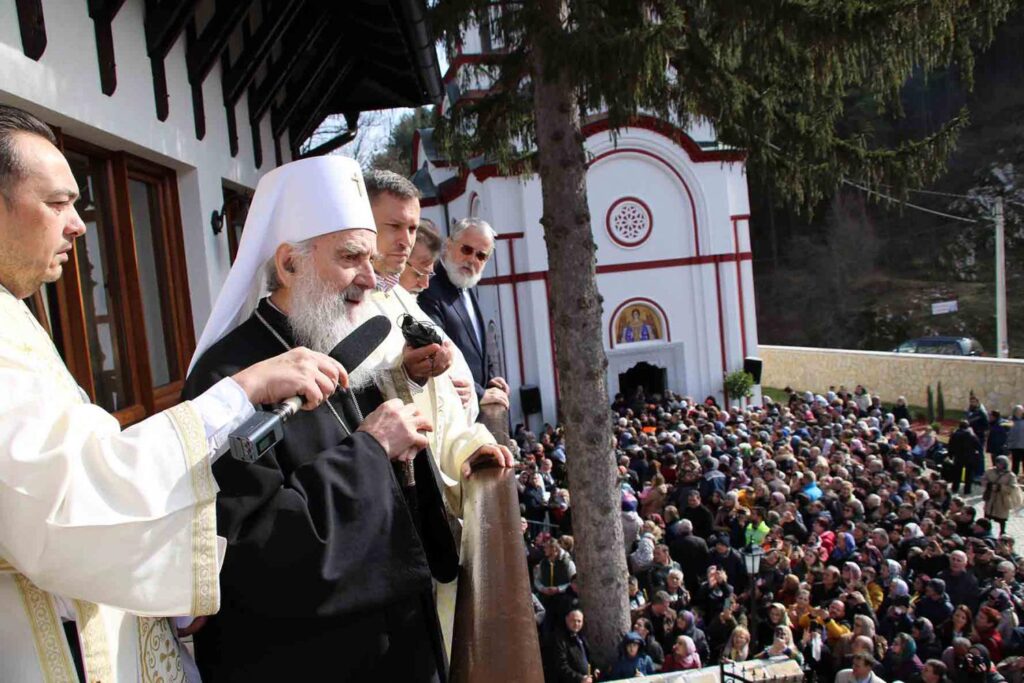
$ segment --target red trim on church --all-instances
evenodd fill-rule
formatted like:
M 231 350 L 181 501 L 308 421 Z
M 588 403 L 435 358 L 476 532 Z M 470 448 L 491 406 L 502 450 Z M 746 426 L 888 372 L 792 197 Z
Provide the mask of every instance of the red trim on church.
M 419 161 L 419 149 L 421 142 L 421 136 L 419 129 L 415 129 L 412 138 L 412 152 L 410 176 L 414 175 L 419 169 L 418 163 Z
M 718 325 L 720 337 L 720 344 L 722 375 L 723 381 L 727 371 L 725 330 L 720 272 L 720 264 L 715 262 L 715 269 L 716 291 L 717 295 L 716 299 L 718 320 Z M 724 400 L 728 402 L 728 396 L 723 387 Z
M 461 67 L 467 64 L 479 65 L 482 64 L 497 64 L 506 56 L 507 52 L 496 51 L 486 53 L 466 54 L 458 53 L 452 60 L 448 68 L 442 78 L 445 84 L 449 84 L 456 78 Z
M 643 155 L 654 159 L 665 165 L 679 181 L 685 190 L 690 206 L 693 229 L 694 250 L 696 255 L 701 255 L 697 218 L 696 206 L 693 195 L 686 181 L 678 170 L 674 166 L 661 156 L 646 150 L 635 148 L 617 148 L 596 156 L 588 162 L 588 168 L 594 164 L 604 159 L 617 154 L 628 153 Z
M 511 285 L 512 291 L 514 315 L 518 360 L 520 382 L 520 386 L 525 385 L 525 371 L 523 359 L 524 358 L 522 336 L 518 290 L 517 284 L 513 281 Z M 507 238 L 508 251 L 510 266 L 510 273 L 513 278 L 517 275 L 515 264 L 514 247 L 514 239 Z M 500 302 L 500 289 L 498 294 Z M 522 237 L 522 232 L 518 234 Z
M 614 310 L 609 320 L 608 330 L 610 349 L 614 349 L 616 344 L 614 333 L 615 322 L 619 314 L 626 306 L 638 303 L 648 304 L 656 308 L 660 315 L 665 328 L 665 342 L 671 342 L 670 322 L 668 317 L 664 310 L 658 302 L 649 298 L 643 297 L 633 297 L 622 302 Z
M 553 370 L 553 377 L 555 393 L 555 402 L 556 415 L 559 414 L 558 408 L 560 399 L 559 374 L 557 363 L 553 318 L 553 313 L 551 303 L 551 292 L 550 281 L 545 271 L 544 273 L 545 291 L 549 325 L 549 335 L 551 354 L 551 362 Z
M 604 265 L 596 268 L 598 274 L 638 271 L 654 269 L 725 263 L 752 260 L 752 252 L 731 253 L 696 256 L 652 261 L 636 262 Z M 480 281 L 480 286 L 511 284 L 545 279 L 548 271 L 533 271 L 519 274 L 513 278 L 509 276 L 504 276 L 485 278 Z
M 659 134 L 669 139 L 686 151 L 691 160 L 696 163 L 715 162 L 741 162 L 746 160 L 746 152 L 739 150 L 704 150 L 685 132 L 676 126 L 649 115 L 637 115 L 619 129 L 640 128 Z M 598 120 L 593 121 L 585 125 L 581 129 L 585 137 L 589 138 L 594 135 L 611 130 L 610 120 L 606 116 Z
M 736 261 L 736 270 L 738 297 L 740 320 L 740 327 L 743 357 L 746 358 L 748 353 L 745 322 L 745 307 L 743 283 L 742 270 L 742 263 L 738 258 Z M 738 224 L 740 220 L 749 220 L 749 215 L 736 215 L 731 217 L 733 231 L 734 251 L 739 256 Z
M 740 150 L 704 150 L 685 132 L 672 124 L 647 115 L 641 115 L 633 118 L 623 129 L 638 128 L 650 131 L 667 138 L 683 149 L 694 163 L 721 162 L 719 163 L 740 162 L 746 161 L 746 153 Z M 465 193 L 469 172 L 464 167 L 456 177 L 441 183 L 438 197 L 421 199 L 421 206 L 434 206 L 448 203 Z M 600 119 L 591 121 L 580 128 L 586 138 L 612 130 L 607 116 Z M 501 176 L 496 164 L 485 164 L 472 171 L 473 176 L 482 182 L 488 178 Z M 413 172 L 418 171 L 419 157 L 419 139 L 417 131 L 413 138 Z M 523 174 L 532 163 L 532 159 L 514 165 L 509 175 Z M 436 167 L 449 167 L 453 165 L 447 160 L 438 160 L 431 163 Z M 475 57 L 468 54 L 462 57 Z

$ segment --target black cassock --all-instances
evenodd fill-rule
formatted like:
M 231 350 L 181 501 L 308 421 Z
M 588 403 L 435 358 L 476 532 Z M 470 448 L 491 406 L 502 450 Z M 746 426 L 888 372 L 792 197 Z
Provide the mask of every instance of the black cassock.
M 195 636 L 197 658 L 204 681 L 336 680 L 429 681 L 445 679 L 445 658 L 432 597 L 431 566 L 437 575 L 451 572 L 453 546 L 444 516 L 443 503 L 429 467 L 429 455 L 422 451 L 416 460 L 416 504 L 411 509 L 386 452 L 372 436 L 355 431 L 359 417 L 339 393 L 330 399 L 352 435 L 347 434 L 326 405 L 290 418 L 282 441 L 255 463 L 246 464 L 224 454 L 212 468 L 220 490 L 217 499 L 217 532 L 229 541 L 221 575 L 222 608 Z M 226 376 L 287 350 L 255 315 L 206 351 L 187 379 L 182 398 L 193 398 Z M 286 318 L 264 300 L 257 310 L 289 345 L 295 345 Z M 356 393 L 364 416 L 381 402 L 380 392 L 373 388 Z

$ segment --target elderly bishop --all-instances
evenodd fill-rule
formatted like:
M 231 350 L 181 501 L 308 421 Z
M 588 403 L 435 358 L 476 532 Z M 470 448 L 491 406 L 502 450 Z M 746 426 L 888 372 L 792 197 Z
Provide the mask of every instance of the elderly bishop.
M 27 683 L 80 680 L 114 682 L 199 680 L 193 663 L 179 643 L 170 617 L 215 613 L 220 602 L 214 504 L 216 489 L 210 465 L 223 450 L 228 434 L 253 414 L 253 403 L 276 402 L 301 393 L 310 410 L 345 377 L 339 362 L 301 348 L 251 366 L 242 365 L 193 399 L 122 430 L 116 418 L 90 402 L 64 364 L 52 341 L 22 302 L 47 282 L 57 281 L 86 227 L 76 211 L 77 183 L 48 126 L 26 112 L 0 105 L 0 598 L 0 681 Z
M 415 405 L 389 398 L 379 378 L 389 370 L 368 362 L 350 370 L 351 395 L 329 398 L 320 409 L 291 419 L 281 442 L 254 464 L 223 458 L 213 470 L 218 483 L 218 529 L 229 541 L 222 577 L 222 609 L 196 636 L 197 659 L 205 679 L 216 681 L 314 680 L 326 671 L 339 680 L 433 681 L 445 679 L 445 658 L 433 600 L 431 577 L 451 582 L 457 570 L 457 554 L 448 525 L 436 465 L 424 452 L 431 423 Z M 350 335 L 360 335 L 359 323 L 376 313 L 368 299 L 377 282 L 370 261 L 376 250 L 376 227 L 358 167 L 350 158 L 326 157 L 293 162 L 268 173 L 258 184 L 235 262 L 200 341 L 184 394 L 199 393 L 239 366 L 298 345 L 327 352 Z M 402 462 L 411 461 L 416 483 L 411 491 L 402 476 Z

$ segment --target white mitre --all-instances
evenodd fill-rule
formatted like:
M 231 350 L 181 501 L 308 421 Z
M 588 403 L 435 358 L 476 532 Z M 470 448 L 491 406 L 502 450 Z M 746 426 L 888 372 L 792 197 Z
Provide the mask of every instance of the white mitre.
M 235 261 L 219 294 L 190 363 L 190 371 L 200 357 L 214 344 L 251 316 L 259 302 L 268 292 L 264 266 L 282 243 L 304 241 L 321 235 L 348 229 L 365 229 L 377 232 L 360 167 L 354 159 L 338 156 L 322 156 L 291 162 L 272 170 L 260 179 L 250 206 Z

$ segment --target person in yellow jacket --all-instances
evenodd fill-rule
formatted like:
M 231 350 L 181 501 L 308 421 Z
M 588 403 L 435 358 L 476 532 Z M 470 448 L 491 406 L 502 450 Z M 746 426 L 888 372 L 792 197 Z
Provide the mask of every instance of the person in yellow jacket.
M 883 589 L 877 579 L 877 573 L 874 567 L 869 565 L 862 568 L 862 575 L 866 597 L 873 611 L 877 612 L 884 600 L 885 595 Z
M 827 610 L 819 607 L 813 609 L 802 617 L 799 622 L 799 626 L 804 630 L 808 629 L 812 621 L 821 624 L 824 628 L 830 649 L 835 648 L 843 636 L 853 632 L 845 618 L 845 604 L 840 600 L 832 600 Z

